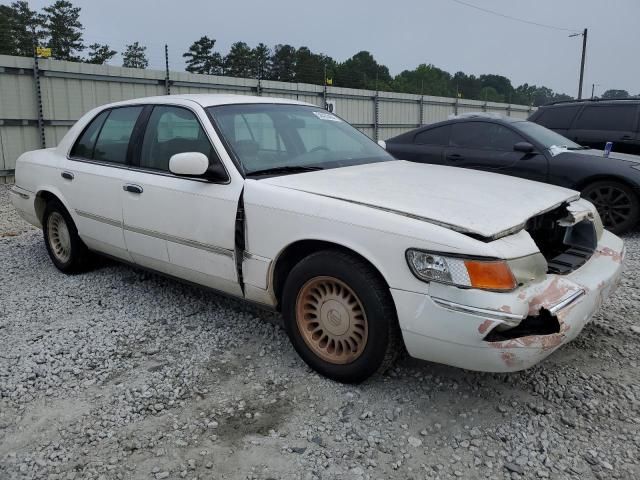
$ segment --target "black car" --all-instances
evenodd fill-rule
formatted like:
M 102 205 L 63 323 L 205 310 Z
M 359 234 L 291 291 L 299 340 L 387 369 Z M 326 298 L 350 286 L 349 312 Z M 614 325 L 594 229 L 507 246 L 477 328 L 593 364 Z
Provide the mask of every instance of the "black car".
M 623 100 L 594 100 L 559 102 L 543 106 L 530 116 L 529 120 L 555 131 L 579 144 L 602 150 L 609 141 L 613 143 L 613 150 L 622 153 L 640 154 L 640 99 L 625 99 Z
M 515 176 L 571 188 L 582 192 L 582 196 L 596 205 L 606 228 L 616 233 L 624 232 L 637 224 L 639 215 L 640 179 L 640 157 L 616 153 L 604 158 L 604 152 L 583 147 L 556 133 L 535 123 L 524 120 L 497 116 L 465 116 L 422 127 L 387 140 L 386 149 L 397 158 L 412 161 L 476 169 Z

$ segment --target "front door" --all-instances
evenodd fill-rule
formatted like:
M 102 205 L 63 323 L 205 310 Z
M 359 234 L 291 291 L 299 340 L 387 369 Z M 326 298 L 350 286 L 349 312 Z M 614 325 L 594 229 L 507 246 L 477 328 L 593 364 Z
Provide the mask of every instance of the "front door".
M 447 165 L 488 171 L 543 182 L 547 181 L 548 165 L 546 157 L 540 152 L 525 153 L 514 150 L 515 143 L 526 141 L 523 137 L 514 131 L 500 124 L 488 122 L 471 121 L 454 123 L 452 127 L 450 147 L 445 149 L 444 157 Z
M 157 105 L 152 109 L 131 169 L 121 191 L 123 198 L 123 223 L 126 246 L 134 261 L 143 266 L 236 295 L 242 295 L 236 271 L 235 254 L 235 221 L 242 185 L 237 183 L 214 183 L 200 179 L 175 176 L 169 172 L 169 160 L 172 155 L 185 152 L 201 152 L 208 156 L 211 164 L 220 161 L 200 121 L 207 121 L 206 116 L 200 120 L 195 112 L 184 107 Z

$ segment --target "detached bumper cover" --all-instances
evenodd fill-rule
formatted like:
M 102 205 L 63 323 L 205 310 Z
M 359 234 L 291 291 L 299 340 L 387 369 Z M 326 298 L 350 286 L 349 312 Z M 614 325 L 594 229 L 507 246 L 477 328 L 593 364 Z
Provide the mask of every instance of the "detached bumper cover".
M 428 294 L 392 289 L 407 350 L 413 357 L 473 370 L 503 372 L 525 369 L 541 361 L 562 345 L 574 339 L 581 331 L 606 298 L 616 289 L 622 273 L 624 257 L 624 244 L 617 236 L 605 231 L 593 256 L 582 267 L 568 275 L 547 275 L 544 280 L 508 293 L 496 293 L 462 289 L 431 284 Z M 550 334 L 528 335 L 501 341 L 486 341 L 487 336 L 494 328 L 503 329 L 517 325 L 527 317 L 539 315 L 543 309 L 558 320 L 559 332 Z

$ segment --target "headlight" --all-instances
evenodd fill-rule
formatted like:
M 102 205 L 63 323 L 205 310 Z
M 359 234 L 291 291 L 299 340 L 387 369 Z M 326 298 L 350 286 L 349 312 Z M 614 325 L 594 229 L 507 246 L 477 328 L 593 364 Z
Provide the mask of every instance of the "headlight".
M 456 257 L 412 249 L 406 251 L 407 262 L 414 275 L 419 279 L 427 282 L 431 281 L 453 285 L 465 288 L 474 288 L 501 291 L 513 290 L 518 284 L 505 260 L 487 260 Z

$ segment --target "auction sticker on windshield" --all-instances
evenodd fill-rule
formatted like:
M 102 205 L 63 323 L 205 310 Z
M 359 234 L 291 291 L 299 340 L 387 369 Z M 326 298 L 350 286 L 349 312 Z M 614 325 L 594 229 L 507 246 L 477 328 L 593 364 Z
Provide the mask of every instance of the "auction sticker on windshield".
M 341 120 L 337 117 L 327 112 L 315 111 L 313 111 L 313 114 L 317 117 L 322 120 L 326 120 L 331 121 L 340 122 L 343 120 Z

